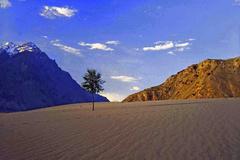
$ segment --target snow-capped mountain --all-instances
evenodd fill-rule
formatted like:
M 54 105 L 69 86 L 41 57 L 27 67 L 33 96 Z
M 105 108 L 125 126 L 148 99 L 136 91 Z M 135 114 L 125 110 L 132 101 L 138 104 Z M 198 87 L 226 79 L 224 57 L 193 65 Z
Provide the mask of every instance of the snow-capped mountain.
M 91 94 L 84 90 L 77 82 L 73 80 L 69 73 L 66 72 L 59 68 L 55 61 L 50 59 L 47 55 L 43 52 L 33 43 L 26 43 L 19 45 L 14 44 L 9 42 L 4 44 L 0 49 L 0 111 L 19 111 L 39 108 L 59 105 L 66 104 L 82 102 L 91 102 L 92 99 Z M 104 102 L 108 101 L 107 98 L 103 97 L 99 95 L 95 95 L 96 101 L 100 102 Z
M 39 52 L 40 50 L 35 44 L 31 42 L 25 43 L 19 45 L 15 44 L 12 42 L 7 42 L 0 47 L 1 50 L 5 50 L 7 54 L 11 56 L 19 53 L 28 52 Z

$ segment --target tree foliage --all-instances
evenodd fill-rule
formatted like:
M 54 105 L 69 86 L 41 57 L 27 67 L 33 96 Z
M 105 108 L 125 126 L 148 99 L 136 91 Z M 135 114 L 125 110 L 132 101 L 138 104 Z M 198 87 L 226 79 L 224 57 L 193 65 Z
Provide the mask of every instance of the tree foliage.
M 91 93 L 98 93 L 104 90 L 102 85 L 106 82 L 101 79 L 101 74 L 99 73 L 94 69 L 88 69 L 86 74 L 85 74 L 83 78 L 84 80 L 83 84 L 82 82 L 82 87 Z
M 89 92 L 92 93 L 92 105 L 93 103 L 92 109 L 94 112 L 94 94 L 97 93 L 98 93 L 104 90 L 102 85 L 106 82 L 101 79 L 101 74 L 99 73 L 94 69 L 88 69 L 86 73 L 83 78 L 84 80 L 83 84 L 82 82 L 82 87 Z

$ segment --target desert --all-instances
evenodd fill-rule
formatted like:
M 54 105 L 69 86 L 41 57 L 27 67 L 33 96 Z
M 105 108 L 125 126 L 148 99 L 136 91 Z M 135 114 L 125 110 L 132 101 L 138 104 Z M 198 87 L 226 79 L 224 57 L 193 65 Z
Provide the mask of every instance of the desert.
M 0 156 L 0 160 L 240 160 L 240 6 L 240 0 L 191 0 L 133 0 L 129 1 L 109 0 L 0 0 Z
M 96 111 L 91 111 L 91 103 L 77 104 L 61 106 L 23 112 L 7 113 L 0 113 L 0 136 L 1 140 L 0 147 L 0 160 L 17 160 L 30 159 L 34 160 L 43 159 L 53 160 L 58 159 L 70 160 L 109 159 L 114 160 L 145 159 L 192 160 L 190 159 L 198 160 L 207 159 L 236 160 L 240 158 L 240 104 L 240 98 L 229 98 L 227 99 L 210 99 L 188 100 L 168 100 L 152 102 L 110 103 L 96 103 Z

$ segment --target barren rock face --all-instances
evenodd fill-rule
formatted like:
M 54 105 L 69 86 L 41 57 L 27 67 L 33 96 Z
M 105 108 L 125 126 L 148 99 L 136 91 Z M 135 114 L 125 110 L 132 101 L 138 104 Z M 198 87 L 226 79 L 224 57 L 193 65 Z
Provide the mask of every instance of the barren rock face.
M 124 102 L 141 101 L 150 101 L 172 99 L 188 99 L 209 98 L 232 97 L 240 97 L 240 57 L 235 58 L 226 60 L 222 60 L 208 59 L 198 64 L 192 65 L 176 74 L 171 76 L 161 85 L 149 88 L 142 91 L 129 96 L 123 100 Z

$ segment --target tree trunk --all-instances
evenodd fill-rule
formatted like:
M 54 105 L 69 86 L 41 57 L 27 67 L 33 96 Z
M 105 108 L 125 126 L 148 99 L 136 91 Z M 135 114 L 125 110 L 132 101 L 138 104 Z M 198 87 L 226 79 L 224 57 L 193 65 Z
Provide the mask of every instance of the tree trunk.
M 94 94 L 92 92 L 92 111 L 94 111 L 94 100 L 95 102 L 94 98 Z

